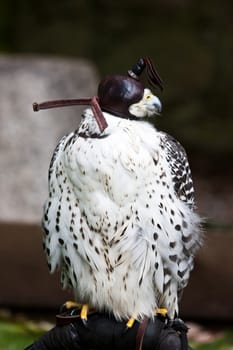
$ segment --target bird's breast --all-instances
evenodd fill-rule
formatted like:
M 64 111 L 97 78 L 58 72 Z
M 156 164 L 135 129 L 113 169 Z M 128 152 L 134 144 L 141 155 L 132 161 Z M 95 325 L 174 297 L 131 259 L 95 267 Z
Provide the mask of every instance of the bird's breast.
M 65 157 L 65 164 L 71 180 L 74 184 L 77 195 L 88 200 L 96 198 L 97 203 L 101 197 L 107 201 L 111 201 L 118 205 L 123 205 L 134 200 L 139 194 L 155 177 L 156 169 L 154 162 L 149 150 L 145 146 L 142 140 L 138 135 L 134 135 L 128 130 L 123 130 L 120 132 L 114 133 L 103 139 L 95 139 L 91 138 L 87 139 L 79 137 L 74 145 L 67 150 Z

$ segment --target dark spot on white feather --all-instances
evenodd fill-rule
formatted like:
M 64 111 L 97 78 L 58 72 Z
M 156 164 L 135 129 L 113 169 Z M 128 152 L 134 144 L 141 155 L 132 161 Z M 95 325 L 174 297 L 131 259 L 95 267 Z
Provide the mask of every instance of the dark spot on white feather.
M 155 241 L 158 239 L 158 234 L 155 232 L 154 231 L 153 237 Z
M 121 237 L 125 234 L 127 227 L 125 227 L 122 232 L 120 236 Z
M 58 240 L 61 245 L 65 244 L 64 243 L 64 240 L 60 238 Z
M 65 256 L 65 260 L 68 265 L 70 266 L 71 264 L 70 258 L 67 256 Z
M 143 277 L 141 277 L 139 281 L 139 288 L 141 286 L 143 279 Z
M 175 248 L 176 244 L 176 242 L 170 242 L 169 245 L 171 248 Z
M 95 249 L 95 250 L 98 255 L 100 254 L 99 250 L 96 246 Z
M 169 258 L 172 262 L 176 262 L 177 260 L 177 255 L 176 254 L 174 255 L 169 255 Z
M 191 241 L 192 237 L 192 235 L 190 235 L 186 236 L 182 235 L 182 241 L 185 243 L 189 243 L 187 242 Z
M 119 262 L 122 257 L 122 254 L 119 254 L 118 258 L 117 256 L 117 262 Z
M 182 278 L 183 278 L 186 272 L 186 270 L 180 271 L 179 269 L 178 272 L 177 272 L 179 277 Z
M 43 229 L 46 235 L 49 235 L 49 230 L 45 227 L 43 225 Z
M 73 271 L 73 276 L 76 283 L 77 281 L 77 279 L 75 271 Z

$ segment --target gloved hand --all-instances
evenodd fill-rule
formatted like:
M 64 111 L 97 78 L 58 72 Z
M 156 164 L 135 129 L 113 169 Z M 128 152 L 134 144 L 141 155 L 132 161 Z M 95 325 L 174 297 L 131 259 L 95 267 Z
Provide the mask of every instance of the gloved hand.
M 125 321 L 120 322 L 116 321 L 114 317 L 105 314 L 93 313 L 88 316 L 88 322 L 85 326 L 79 316 L 71 316 L 69 312 L 58 316 L 57 315 L 58 325 L 45 334 L 31 345 L 24 350 L 110 350 L 136 350 L 192 350 L 188 347 L 186 335 L 187 329 L 184 323 L 180 320 L 174 322 L 157 317 L 153 320 L 144 319 L 142 323 L 136 322 L 131 329 L 126 329 L 126 325 Z

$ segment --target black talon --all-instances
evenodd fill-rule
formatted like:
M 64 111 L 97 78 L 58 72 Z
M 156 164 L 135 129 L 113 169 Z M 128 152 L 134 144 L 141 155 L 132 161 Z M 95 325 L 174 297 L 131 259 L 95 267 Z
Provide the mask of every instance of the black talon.
M 67 311 L 68 310 L 66 306 L 66 303 L 64 303 L 60 306 L 59 310 L 59 314 L 61 314 Z

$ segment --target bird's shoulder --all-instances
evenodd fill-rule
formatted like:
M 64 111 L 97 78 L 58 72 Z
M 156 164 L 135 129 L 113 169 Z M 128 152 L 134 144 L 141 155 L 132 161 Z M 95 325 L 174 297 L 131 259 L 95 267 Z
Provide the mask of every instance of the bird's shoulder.
M 74 142 L 77 137 L 77 131 L 64 135 L 63 137 L 62 137 L 56 146 L 53 152 L 51 160 L 50 159 L 49 171 L 48 176 L 49 174 L 49 180 L 56 165 L 64 155 L 64 153 L 66 149 L 70 144 Z
M 175 192 L 180 199 L 188 204 L 192 209 L 194 206 L 194 192 L 192 176 L 187 154 L 184 148 L 179 141 L 178 141 L 172 136 L 165 132 L 161 131 L 158 133 L 160 140 L 160 147 L 161 151 L 165 153 L 166 161 L 168 165 L 170 170 Z

